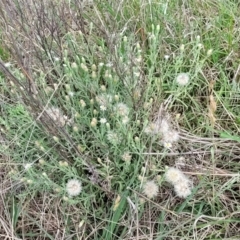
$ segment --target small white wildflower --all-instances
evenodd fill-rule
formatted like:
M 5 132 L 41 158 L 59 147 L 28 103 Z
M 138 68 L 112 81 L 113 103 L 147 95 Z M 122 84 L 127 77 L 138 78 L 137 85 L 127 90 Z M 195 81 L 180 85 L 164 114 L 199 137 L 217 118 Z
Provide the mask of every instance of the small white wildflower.
M 203 44 L 199 43 L 198 45 L 197 43 L 197 47 L 200 49 L 204 48 L 203 47 Z
M 106 111 L 107 108 L 103 105 L 101 105 L 100 108 L 101 111 Z
M 101 124 L 105 124 L 107 122 L 106 118 L 101 118 L 100 121 Z
M 32 167 L 32 163 L 28 163 L 24 165 L 24 168 L 27 170 L 31 168 Z
M 119 103 L 115 105 L 115 111 L 116 111 L 118 115 L 123 116 L 127 116 L 129 113 L 129 109 L 127 105 L 123 103 Z
M 69 180 L 66 186 L 66 190 L 69 196 L 75 196 L 79 195 L 82 190 L 82 185 L 80 181 L 76 179 L 72 179 L 70 180 Z
M 177 196 L 181 198 L 185 198 L 189 196 L 191 193 L 191 187 L 189 185 L 189 181 L 182 181 L 174 185 L 174 189 Z
M 164 59 L 167 60 L 171 57 L 168 55 L 164 55 Z
M 187 84 L 188 84 L 189 80 L 189 75 L 186 73 L 182 73 L 178 74 L 178 75 L 176 79 L 176 83 L 177 81 L 178 85 L 183 86 Z
M 172 148 L 172 143 L 168 142 L 163 142 L 164 147 L 170 149 Z
M 100 62 L 99 65 L 99 67 L 103 67 L 104 65 L 104 63 Z
M 143 186 L 143 192 L 147 197 L 151 199 L 152 198 L 156 197 L 158 193 L 158 185 L 153 181 L 147 181 Z

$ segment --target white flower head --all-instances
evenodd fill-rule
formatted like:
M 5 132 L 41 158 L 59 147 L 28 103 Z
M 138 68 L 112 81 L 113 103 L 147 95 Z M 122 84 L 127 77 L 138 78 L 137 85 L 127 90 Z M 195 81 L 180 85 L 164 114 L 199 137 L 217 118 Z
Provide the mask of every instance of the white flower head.
M 105 107 L 107 106 L 101 105 L 100 108 L 101 111 L 106 111 L 107 108 Z
M 123 116 L 127 116 L 129 113 L 129 109 L 127 105 L 123 103 L 119 103 L 115 105 L 115 110 L 118 115 Z
M 100 121 L 101 124 L 105 124 L 107 122 L 106 118 L 101 118 Z
M 71 196 L 75 196 L 79 195 L 82 190 L 82 185 L 80 181 L 76 179 L 73 179 L 69 180 L 66 186 L 66 190 L 70 197 Z
M 143 186 L 143 192 L 149 199 L 150 197 L 150 199 L 155 197 L 156 195 L 157 197 L 158 191 L 159 189 L 157 184 L 153 181 L 147 181 Z
M 168 142 L 163 142 L 163 146 L 168 149 L 171 149 L 172 147 L 172 143 Z
M 189 196 L 191 193 L 191 188 L 189 182 L 190 181 L 182 181 L 174 185 L 174 189 L 177 196 L 181 198 L 185 198 Z
M 24 165 L 24 168 L 27 170 L 31 168 L 32 167 L 32 163 L 28 163 Z
M 164 55 L 164 59 L 167 60 L 171 57 L 168 55 Z
M 188 84 L 189 80 L 189 75 L 186 73 L 182 73 L 178 74 L 178 75 L 176 79 L 177 84 L 181 86 L 183 86 L 187 84 Z

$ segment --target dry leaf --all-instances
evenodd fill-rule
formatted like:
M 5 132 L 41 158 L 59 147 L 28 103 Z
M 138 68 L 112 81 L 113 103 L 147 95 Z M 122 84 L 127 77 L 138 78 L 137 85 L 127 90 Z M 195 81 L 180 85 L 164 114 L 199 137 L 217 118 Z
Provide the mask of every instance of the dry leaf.
M 208 109 L 209 111 L 208 116 L 212 125 L 214 126 L 216 121 L 215 115 L 214 117 L 217 108 L 217 104 L 213 95 L 213 90 L 215 82 L 216 81 L 212 80 L 209 83 L 209 104 Z
M 216 121 L 216 118 L 215 118 L 213 113 L 210 109 L 209 107 L 209 111 L 208 116 L 212 125 L 214 126 Z
M 114 203 L 113 211 L 117 211 L 116 210 L 118 207 L 120 203 L 121 198 L 120 195 L 118 195 Z
M 211 94 L 209 97 L 210 103 L 209 108 L 210 106 L 211 111 L 214 113 L 215 112 L 217 108 L 217 104 L 215 100 L 213 95 Z
M 211 80 L 209 83 L 208 88 L 209 86 L 209 92 L 211 93 L 213 90 L 215 84 L 215 80 Z

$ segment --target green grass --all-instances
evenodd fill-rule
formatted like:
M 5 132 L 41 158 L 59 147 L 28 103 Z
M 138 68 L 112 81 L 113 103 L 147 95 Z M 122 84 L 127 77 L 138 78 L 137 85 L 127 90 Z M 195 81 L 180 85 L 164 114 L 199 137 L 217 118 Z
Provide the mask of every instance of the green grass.
M 81 12 L 76 12 L 79 7 L 77 2 L 66 5 L 47 5 L 46 22 L 41 17 L 40 5 L 36 9 L 30 4 L 32 11 L 24 11 L 26 2 L 19 5 L 25 17 L 22 23 L 5 15 L 6 23 L 15 23 L 15 31 L 10 29 L 8 35 L 2 34 L 3 41 L 14 53 L 10 56 L 0 47 L 0 58 L 13 63 L 8 69 L 18 79 L 14 83 L 11 76 L 2 74 L 0 81 L 1 106 L 0 127 L 2 141 L 0 147 L 1 156 L 0 165 L 2 184 L 0 231 L 1 237 L 10 237 L 14 239 L 204 239 L 239 239 L 239 160 L 239 138 L 240 118 L 238 109 L 240 104 L 239 85 L 239 44 L 237 3 L 230 1 L 123 1 L 119 3 L 104 1 L 95 1 L 93 5 L 86 5 Z M 191 194 L 185 198 L 177 197 L 173 187 L 165 178 L 166 167 L 178 167 L 188 176 L 192 184 Z M 165 134 L 147 134 L 148 127 L 159 118 L 167 120 L 168 124 L 179 134 L 179 140 L 173 142 L 171 148 L 166 148 L 163 141 Z M 70 179 L 76 179 L 82 182 L 82 192 L 72 198 L 65 187 Z M 144 184 L 153 179 L 159 188 L 157 195 L 150 199 L 144 189 Z M 180 87 L 175 78 L 181 73 L 188 73 L 189 83 Z M 44 36 L 38 30 L 37 22 L 29 22 L 37 14 L 46 32 Z M 15 50 L 25 56 L 23 66 Z M 12 36 L 15 42 L 9 42 L 7 37 Z M 54 35 L 48 34 L 55 26 Z M 216 104 L 217 108 L 213 110 L 210 104 Z M 2 10 L 8 7 L 1 3 Z

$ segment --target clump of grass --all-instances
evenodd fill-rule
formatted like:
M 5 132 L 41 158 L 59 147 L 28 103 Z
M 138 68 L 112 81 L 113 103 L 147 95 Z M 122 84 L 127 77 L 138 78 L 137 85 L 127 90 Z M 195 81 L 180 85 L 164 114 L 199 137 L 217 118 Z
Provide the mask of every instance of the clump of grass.
M 40 239 L 45 238 L 53 239 L 60 238 L 92 239 L 164 239 L 178 236 L 186 239 L 236 237 L 238 220 L 237 202 L 239 198 L 238 183 L 238 172 L 239 137 L 234 133 L 239 131 L 238 113 L 236 107 L 239 102 L 236 60 L 234 53 L 237 49 L 233 39 L 237 38 L 233 18 L 237 13 L 231 4 L 233 12 L 229 11 L 225 4 L 207 1 L 196 3 L 172 3 L 149 2 L 123 1 L 119 4 L 102 1 L 83 4 L 75 0 L 68 5 L 64 0 L 57 3 L 47 0 L 39 3 L 19 1 L 7 5 L 1 2 L 2 12 L 6 34 L 4 40 L 11 52 L 11 65 L 6 67 L 2 60 L 0 66 L 4 76 L 0 80 L 3 98 L 0 121 L 1 136 L 4 140 L 0 147 L 4 163 L 3 205 L 4 227 L 0 229 L 1 235 L 16 238 Z M 205 10 L 210 7 L 219 14 L 207 16 Z M 168 184 L 163 176 L 166 166 L 170 166 L 165 175 Z M 219 232 L 219 226 L 225 230 Z

